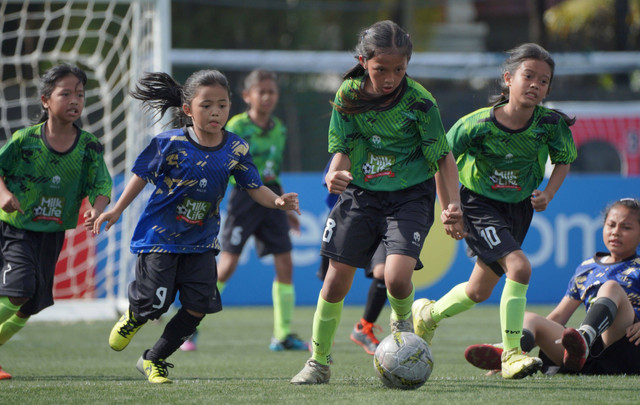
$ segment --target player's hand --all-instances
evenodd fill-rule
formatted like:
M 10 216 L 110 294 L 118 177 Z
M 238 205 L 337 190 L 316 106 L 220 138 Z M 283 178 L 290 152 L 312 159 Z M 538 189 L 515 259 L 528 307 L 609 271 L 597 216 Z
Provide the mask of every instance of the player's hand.
M 551 199 L 548 194 L 543 191 L 537 190 L 533 190 L 531 198 L 531 202 L 533 207 L 536 212 L 540 212 L 546 210 L 547 207 Z
M 467 234 L 464 229 L 464 224 L 463 220 L 462 211 L 459 205 L 454 203 L 450 203 L 446 209 L 442 210 L 441 219 L 444 225 L 445 231 L 448 235 L 457 240 L 460 240 L 467 236 Z
M 93 234 L 99 234 L 102 223 L 106 222 L 105 231 L 109 230 L 111 226 L 117 222 L 121 214 L 121 213 L 116 211 L 112 209 L 112 210 L 103 213 L 97 218 L 93 224 Z
M 302 215 L 299 209 L 299 202 L 297 193 L 286 193 L 276 199 L 275 202 L 276 207 L 280 209 L 290 211 L 288 210 L 295 211 L 298 215 Z
M 637 346 L 640 345 L 640 322 L 637 322 L 626 328 L 626 336 L 629 340 L 629 341 L 633 343 Z
M 83 216 L 84 218 L 84 227 L 89 230 L 93 230 L 93 226 L 96 220 L 99 216 L 101 213 L 100 211 L 94 208 L 91 208 L 86 211 L 85 212 Z
M 327 185 L 328 191 L 333 194 L 340 194 L 346 189 L 348 185 L 353 179 L 352 174 L 347 170 L 337 170 L 339 171 L 328 172 L 325 177 L 325 181 Z
M 10 213 L 17 211 L 24 215 L 24 211 L 21 208 L 20 202 L 15 196 L 14 194 L 9 192 L 4 194 L 0 197 L 0 206 L 5 212 Z

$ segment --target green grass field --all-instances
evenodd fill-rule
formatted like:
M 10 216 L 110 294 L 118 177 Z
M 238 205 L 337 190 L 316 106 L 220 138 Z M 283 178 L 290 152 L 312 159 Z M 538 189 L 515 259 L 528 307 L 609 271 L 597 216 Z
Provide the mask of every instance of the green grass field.
M 498 339 L 498 307 L 490 305 L 482 305 L 442 323 L 435 336 L 432 349 L 435 363 L 431 379 L 415 392 L 386 389 L 374 374 L 371 357 L 349 340 L 350 330 L 361 315 L 362 307 L 345 307 L 333 352 L 334 362 L 330 384 L 317 386 L 294 386 L 288 382 L 302 367 L 309 354 L 304 352 L 273 353 L 268 350 L 272 318 L 271 307 L 232 307 L 206 318 L 201 327 L 198 350 L 194 352 L 177 352 L 168 360 L 176 366 L 168 371 L 175 384 L 150 385 L 134 367 L 143 349 L 150 347 L 160 335 L 164 326 L 161 322 L 150 323 L 140 330 L 129 346 L 123 352 L 114 352 L 108 347 L 107 338 L 113 322 L 69 323 L 32 322 L 9 342 L 0 348 L 0 364 L 15 377 L 11 380 L 0 381 L 0 404 L 134 404 L 143 403 L 174 404 L 214 403 L 219 404 L 357 404 L 486 403 L 525 404 L 568 403 L 637 403 L 640 381 L 637 376 L 561 376 L 547 377 L 540 374 L 518 381 L 507 381 L 498 376 L 485 377 L 483 372 L 467 364 L 463 356 L 464 347 L 473 343 L 492 342 Z M 314 307 L 296 309 L 294 329 L 303 337 L 310 337 Z M 387 306 L 380 319 L 387 335 L 389 310 Z M 550 307 L 531 307 L 530 310 L 547 313 Z

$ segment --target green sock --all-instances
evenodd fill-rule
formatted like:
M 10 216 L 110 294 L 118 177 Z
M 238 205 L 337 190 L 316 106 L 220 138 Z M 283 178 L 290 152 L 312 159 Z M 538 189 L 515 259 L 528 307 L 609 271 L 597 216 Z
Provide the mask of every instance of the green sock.
M 217 281 L 217 287 L 220 294 L 222 294 L 226 286 L 226 282 Z
M 414 300 L 415 293 L 415 289 L 412 285 L 412 290 L 408 297 L 401 299 L 394 298 L 387 289 L 387 296 L 392 310 L 391 313 L 391 320 L 405 320 L 411 318 L 411 307 Z
M 0 324 L 4 323 L 7 320 L 15 314 L 22 305 L 16 305 L 12 304 L 7 296 L 2 296 L 0 299 Z
M 504 345 L 504 350 L 508 350 L 516 348 L 521 350 L 520 341 L 522 334 L 524 316 L 526 304 L 526 293 L 529 285 L 516 282 L 507 278 L 503 290 L 500 303 L 500 321 L 503 345 Z
M 319 295 L 317 306 L 314 316 L 312 338 L 313 351 L 312 358 L 321 364 L 328 365 L 330 361 L 330 356 L 333 343 L 335 336 L 341 317 L 344 301 L 344 299 L 336 303 L 330 303 L 326 301 Z
M 436 323 L 445 318 L 451 317 L 474 307 L 476 303 L 468 297 L 465 291 L 468 281 L 455 286 L 432 306 L 431 316 Z
M 274 337 L 282 342 L 291 332 L 291 324 L 295 300 L 295 292 L 292 284 L 286 284 L 274 281 L 272 285 L 272 295 L 274 314 Z
M 0 345 L 3 345 L 5 343 L 20 330 L 24 327 L 26 323 L 29 318 L 22 318 L 14 315 L 0 325 Z

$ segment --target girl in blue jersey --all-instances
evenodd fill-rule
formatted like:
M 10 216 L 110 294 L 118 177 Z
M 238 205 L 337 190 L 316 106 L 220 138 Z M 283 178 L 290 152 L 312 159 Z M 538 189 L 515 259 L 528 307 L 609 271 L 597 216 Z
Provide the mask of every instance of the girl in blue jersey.
M 74 66 L 60 65 L 51 68 L 42 75 L 40 82 L 40 96 L 43 112 L 37 124 L 16 131 L 0 151 L 0 280 L 0 346 L 4 344 L 23 328 L 31 316 L 54 304 L 53 290 L 55 269 L 65 238 L 65 230 L 76 228 L 83 198 L 88 197 L 91 207 L 83 213 L 84 225 L 89 230 L 110 201 L 112 180 L 104 160 L 103 147 L 94 135 L 78 127 L 76 123 L 81 116 L 85 103 L 85 88 L 87 77 L 84 71 Z M 8 379 L 12 376 L 0 368 L 0 379 Z
M 329 152 L 335 154 L 325 178 L 329 192 L 340 195 L 325 224 L 321 254 L 329 258 L 329 266 L 319 297 L 313 323 L 313 352 L 302 370 L 290 381 L 294 384 L 322 384 L 330 381 L 331 349 L 342 311 L 344 299 L 351 287 L 356 268 L 365 267 L 382 240 L 386 246 L 386 260 L 383 275 L 391 308 L 391 332 L 412 331 L 411 310 L 415 291 L 411 279 L 425 239 L 433 222 L 436 190 L 435 177 L 438 177 L 439 195 L 443 208 L 442 219 L 448 223 L 461 222 L 458 188 L 458 174 L 447 142 L 436 102 L 425 88 L 405 74 L 412 52 L 412 44 L 409 35 L 392 21 L 381 21 L 362 31 L 356 49 L 357 65 L 344 76 L 344 81 L 336 95 L 329 131 Z
M 599 252 L 581 264 L 570 279 L 565 295 L 555 308 L 546 318 L 534 313 L 526 312 L 524 320 L 524 334 L 522 340 L 522 350 L 529 351 L 539 345 L 544 365 L 543 370 L 548 374 L 559 372 L 579 372 L 585 374 L 640 374 L 640 257 L 637 252 L 640 241 L 640 200 L 625 197 L 609 205 L 604 212 L 603 240 L 608 252 Z M 497 368 L 502 350 L 498 345 L 472 345 L 465 352 L 466 359 L 478 367 L 492 370 Z M 578 329 L 564 327 L 581 304 L 585 305 L 586 315 Z
M 230 90 L 226 76 L 215 70 L 203 70 L 192 74 L 182 86 L 165 73 L 150 73 L 142 79 L 131 96 L 144 102 L 146 107 L 158 110 L 161 118 L 168 109 L 174 108 L 177 122 L 187 125 L 156 135 L 137 158 L 132 169 L 133 175 L 114 207 L 100 216 L 94 224 L 94 232 L 98 233 L 103 222 L 106 231 L 115 223 L 126 208 L 149 182 L 154 189 L 135 229 L 131 243 L 131 251 L 138 255 L 135 280 L 128 286 L 129 309 L 113 327 L 109 340 L 110 347 L 117 351 L 123 350 L 147 320 L 159 318 L 170 306 L 179 291 L 182 306 L 168 323 L 162 335 L 152 348 L 144 351 L 136 366 L 151 383 L 169 383 L 167 367 L 174 367 L 165 361 L 193 333 L 205 314 L 219 312 L 222 307 L 216 284 L 217 274 L 215 257 L 220 248 L 217 238 L 220 224 L 219 205 L 224 196 L 230 176 L 234 176 L 238 185 L 246 189 L 249 195 L 263 206 L 278 209 L 299 211 L 297 194 L 289 193 L 278 196 L 262 184 L 259 173 L 252 161 L 247 142 L 224 129 L 230 110 Z
M 507 275 L 500 302 L 500 322 L 504 349 L 502 363 L 502 377 L 510 379 L 523 378 L 537 371 L 543 365 L 540 359 L 522 354 L 520 339 L 526 303 L 526 295 L 532 266 L 520 247 L 532 221 L 533 211 L 544 211 L 562 184 L 577 153 L 569 127 L 575 120 L 539 105 L 549 93 L 555 64 L 548 52 L 536 44 L 524 44 L 508 52 L 510 57 L 504 62 L 503 91 L 492 106 L 478 110 L 460 119 L 447 133 L 447 139 L 456 158 L 462 185 L 460 192 L 465 228 L 461 230 L 457 225 L 445 225 L 446 232 L 453 236 L 464 235 L 471 254 L 478 257 L 468 282 L 459 284 L 438 300 L 419 299 L 413 304 L 414 326 L 417 334 L 430 343 L 439 322 L 471 308 L 489 297 L 502 275 Z M 545 164 L 549 156 L 555 166 L 544 190 L 537 190 L 543 179 Z

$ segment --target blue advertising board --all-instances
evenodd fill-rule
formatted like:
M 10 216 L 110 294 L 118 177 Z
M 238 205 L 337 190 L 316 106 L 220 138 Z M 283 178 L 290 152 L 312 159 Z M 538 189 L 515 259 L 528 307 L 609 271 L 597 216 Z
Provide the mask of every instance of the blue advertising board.
M 523 248 L 530 260 L 533 268 L 528 295 L 528 303 L 555 303 L 562 298 L 569 280 L 577 266 L 596 251 L 605 249 L 602 239 L 602 212 L 606 205 L 617 199 L 625 197 L 640 197 L 640 177 L 627 178 L 615 176 L 569 175 L 546 211 L 535 214 Z M 287 173 L 282 176 L 284 190 L 299 192 L 301 213 L 301 233 L 292 235 L 295 291 L 297 305 L 315 305 L 322 283 L 316 276 L 320 261 L 319 250 L 322 232 L 328 209 L 325 203 L 326 190 L 321 184 L 321 173 Z M 473 260 L 466 256 L 466 246 L 464 242 L 451 239 L 444 233 L 443 227 L 436 214 L 436 220 L 430 232 L 421 255 L 425 268 L 414 273 L 414 283 L 417 297 L 439 298 L 453 286 L 467 280 L 473 267 Z M 243 252 L 238 269 L 228 283 L 223 295 L 224 305 L 271 305 L 271 285 L 274 275 L 272 257 L 258 258 L 251 240 Z M 365 303 L 370 281 L 364 275 L 364 271 L 358 269 L 352 287 L 345 300 L 345 305 L 361 305 Z M 503 280 L 495 289 L 487 303 L 499 303 Z M 223 221 L 226 201 L 222 201 Z

